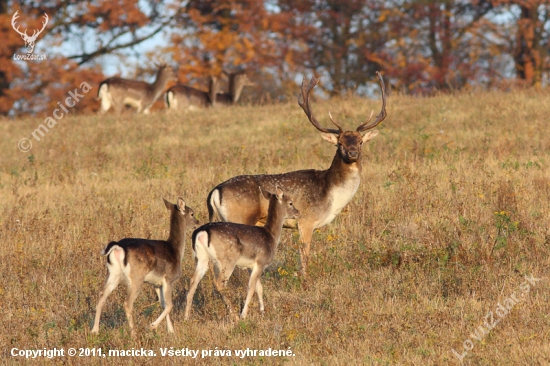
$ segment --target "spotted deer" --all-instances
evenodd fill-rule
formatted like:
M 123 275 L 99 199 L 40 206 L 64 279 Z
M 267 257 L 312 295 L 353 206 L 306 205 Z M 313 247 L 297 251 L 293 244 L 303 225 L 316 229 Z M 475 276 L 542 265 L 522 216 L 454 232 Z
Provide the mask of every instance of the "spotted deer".
M 169 81 L 174 79 L 174 73 L 172 68 L 165 64 L 161 64 L 157 72 L 155 80 L 152 84 L 141 81 L 125 79 L 118 77 L 112 77 L 107 79 L 100 83 L 97 98 L 101 100 L 100 114 L 106 113 L 112 106 L 117 113 L 121 113 L 125 105 L 129 105 L 135 108 L 137 113 L 149 114 L 151 108 L 154 103 L 163 93 L 166 86 Z
M 173 333 L 174 329 L 169 316 L 173 306 L 172 299 L 172 287 L 174 282 L 182 276 L 181 262 L 184 254 L 187 226 L 197 227 L 198 222 L 192 209 L 186 206 L 184 200 L 179 196 L 176 205 L 164 200 L 165 206 L 170 212 L 170 232 L 167 241 L 130 238 L 110 242 L 103 250 L 101 254 L 107 257 L 108 278 L 98 301 L 92 333 L 98 333 L 101 312 L 107 298 L 123 279 L 128 285 L 128 293 L 124 306 L 132 336 L 135 336 L 133 314 L 133 305 L 144 283 L 148 283 L 154 286 L 163 310 L 160 316 L 150 325 L 150 329 L 156 329 L 162 320 L 166 318 L 168 332 Z
M 221 296 L 231 315 L 233 314 L 231 305 L 224 296 L 225 286 L 236 266 L 252 269 L 251 271 L 245 303 L 240 315 L 242 319 L 246 318 L 250 302 L 254 293 L 258 295 L 261 313 L 264 311 L 263 290 L 260 277 L 264 271 L 272 262 L 276 254 L 284 219 L 298 217 L 299 213 L 292 203 L 292 199 L 276 186 L 274 194 L 259 189 L 258 193 L 262 195 L 268 203 L 268 211 L 265 226 L 261 227 L 232 223 L 225 223 L 219 222 L 206 224 L 195 230 L 192 237 L 193 249 L 196 255 L 197 264 L 195 272 L 191 280 L 186 302 L 185 319 L 189 318 L 193 297 L 199 283 L 207 271 L 210 259 L 214 264 L 214 271 L 215 275 L 214 284 Z
M 371 130 L 386 118 L 386 102 L 384 82 L 379 72 L 376 72 L 382 92 L 382 108 L 375 121 L 369 123 L 373 114 L 353 131 L 344 131 L 340 125 L 336 123 L 329 112 L 330 119 L 337 129 L 322 127 L 313 114 L 309 100 L 310 93 L 319 80 L 314 76 L 306 87 L 304 79 L 298 101 L 312 125 L 320 131 L 322 138 L 337 147 L 331 166 L 326 170 L 303 170 L 271 175 L 243 175 L 234 177 L 216 186 L 208 195 L 207 202 L 210 223 L 214 221 L 216 214 L 222 221 L 252 225 L 264 222 L 268 212 L 268 204 L 259 193 L 257 187 L 260 186 L 262 190 L 271 191 L 277 186 L 292 195 L 296 206 L 301 214 L 297 220 L 287 220 L 284 226 L 288 228 L 298 228 L 302 245 L 300 251 L 302 273 L 306 276 L 306 269 L 310 252 L 311 239 L 313 231 L 330 223 L 352 199 L 359 187 L 361 178 L 362 145 L 378 135 L 378 130 Z
M 181 84 L 175 85 L 168 90 L 165 95 L 165 105 L 170 109 L 194 110 L 214 106 L 221 105 L 226 106 L 236 104 L 240 97 L 245 86 L 251 86 L 255 85 L 248 77 L 244 71 L 236 73 L 228 73 L 224 72 L 228 79 L 229 87 L 229 92 L 222 92 L 220 81 L 217 77 L 211 77 L 209 81 L 209 91 L 204 91 Z

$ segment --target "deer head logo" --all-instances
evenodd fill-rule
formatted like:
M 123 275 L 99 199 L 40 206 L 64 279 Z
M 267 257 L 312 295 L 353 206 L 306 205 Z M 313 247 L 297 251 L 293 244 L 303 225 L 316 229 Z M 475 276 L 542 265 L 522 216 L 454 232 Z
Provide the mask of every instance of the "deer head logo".
M 42 32 L 45 28 L 47 24 L 49 19 L 48 15 L 44 12 L 44 19 L 42 29 L 38 30 L 34 30 L 32 36 L 29 36 L 26 29 L 25 32 L 21 32 L 18 26 L 16 29 L 16 21 L 18 17 L 18 11 L 12 16 L 12 21 L 11 23 L 14 30 L 21 35 L 22 39 L 24 40 L 28 55 L 33 52 L 35 44 L 37 38 Z

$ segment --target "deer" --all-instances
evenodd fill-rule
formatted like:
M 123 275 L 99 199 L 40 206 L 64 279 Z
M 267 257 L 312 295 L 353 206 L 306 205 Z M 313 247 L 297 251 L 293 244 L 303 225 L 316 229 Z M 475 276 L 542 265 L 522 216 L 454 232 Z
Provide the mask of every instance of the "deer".
M 124 106 L 129 105 L 135 108 L 137 113 L 149 114 L 151 108 L 154 103 L 163 93 L 166 86 L 169 81 L 175 79 L 174 73 L 172 68 L 165 64 L 160 64 L 156 76 L 155 80 L 152 84 L 141 81 L 125 79 L 118 77 L 112 77 L 105 80 L 100 83 L 97 98 L 101 100 L 100 114 L 105 114 L 112 106 L 119 115 L 122 111 Z
M 223 71 L 224 75 L 228 78 L 229 88 L 229 92 L 225 93 L 221 91 L 220 80 L 216 77 L 212 76 L 209 80 L 209 88 L 208 92 L 180 84 L 171 87 L 165 94 L 165 105 L 170 109 L 182 109 L 195 110 L 211 106 L 214 107 L 218 105 L 228 106 L 236 104 L 240 98 L 242 91 L 245 86 L 251 86 L 255 85 L 243 71 L 235 73 L 228 73 Z
M 286 218 L 294 218 L 299 217 L 299 212 L 294 205 L 292 199 L 287 195 L 279 187 L 275 187 L 275 193 L 266 192 L 260 188 L 259 193 L 264 197 L 268 204 L 268 213 L 264 227 L 224 222 L 217 222 L 205 224 L 194 231 L 192 237 L 192 246 L 196 259 L 196 269 L 192 278 L 186 300 L 184 320 L 189 320 L 193 297 L 199 283 L 208 269 L 210 259 L 214 264 L 214 285 L 229 311 L 230 316 L 234 315 L 231 305 L 224 295 L 226 285 L 236 266 L 251 269 L 246 299 L 240 315 L 241 320 L 246 318 L 251 300 L 255 291 L 258 295 L 261 313 L 264 313 L 263 290 L 260 277 L 268 266 L 272 263 L 276 253 L 282 230 L 283 223 Z
M 194 216 L 194 211 L 186 205 L 182 198 L 178 197 L 176 205 L 163 198 L 166 207 L 170 212 L 170 232 L 167 240 L 156 240 L 129 238 L 111 242 L 102 250 L 101 254 L 107 257 L 107 267 L 109 274 L 103 290 L 100 295 L 96 308 L 95 318 L 92 333 L 98 333 L 101 313 L 107 298 L 118 286 L 121 280 L 125 280 L 128 287 L 128 293 L 124 306 L 132 337 L 135 336 L 133 313 L 133 305 L 144 283 L 153 284 L 163 310 L 159 317 L 148 327 L 152 330 L 156 330 L 161 321 L 166 318 L 168 333 L 174 333 L 174 328 L 169 315 L 173 307 L 172 296 L 173 283 L 180 278 L 182 274 L 181 264 L 185 249 L 186 233 L 187 227 L 191 226 L 195 228 L 200 223 Z
M 216 216 L 222 221 L 253 225 L 263 223 L 268 213 L 268 206 L 258 193 L 256 187 L 260 186 L 262 190 L 272 191 L 277 186 L 293 195 L 296 207 L 301 214 L 298 220 L 286 220 L 284 228 L 298 228 L 301 244 L 300 252 L 301 272 L 305 280 L 307 274 L 306 269 L 309 258 L 313 231 L 331 223 L 353 198 L 360 185 L 362 166 L 362 145 L 378 135 L 378 130 L 372 130 L 386 118 L 386 101 L 384 84 L 381 74 L 376 72 L 382 94 L 382 108 L 375 121 L 371 122 L 373 114 L 353 131 L 345 131 L 333 118 L 329 111 L 329 118 L 338 129 L 322 127 L 314 115 L 309 101 L 311 91 L 320 81 L 314 75 L 307 86 L 305 78 L 302 82 L 298 103 L 314 127 L 319 130 L 323 139 L 337 147 L 332 163 L 327 170 L 302 170 L 270 175 L 244 175 L 236 176 L 214 187 L 207 196 L 207 205 L 210 223 L 214 221 Z
M 48 16 L 45 12 L 43 16 L 44 20 L 42 23 L 42 28 L 39 30 L 34 30 L 32 36 L 29 36 L 26 29 L 25 32 L 21 32 L 18 25 L 16 29 L 16 21 L 18 17 L 18 10 L 13 15 L 11 24 L 14 30 L 19 34 L 20 34 L 25 43 L 25 47 L 27 48 L 27 53 L 30 54 L 33 52 L 37 38 L 42 33 L 46 26 L 49 20 Z
M 167 108 L 173 110 L 180 109 L 196 110 L 201 108 L 205 108 L 214 104 L 211 102 L 217 93 L 217 78 L 211 77 L 209 80 L 209 91 L 207 92 L 185 85 L 180 84 L 170 87 L 165 94 L 165 104 Z
M 229 92 L 225 94 L 218 94 L 217 97 L 216 102 L 218 102 L 225 105 L 236 104 L 240 98 L 242 91 L 245 86 L 255 86 L 256 84 L 249 79 L 244 70 L 243 71 L 232 73 L 222 72 L 227 76 L 229 84 Z

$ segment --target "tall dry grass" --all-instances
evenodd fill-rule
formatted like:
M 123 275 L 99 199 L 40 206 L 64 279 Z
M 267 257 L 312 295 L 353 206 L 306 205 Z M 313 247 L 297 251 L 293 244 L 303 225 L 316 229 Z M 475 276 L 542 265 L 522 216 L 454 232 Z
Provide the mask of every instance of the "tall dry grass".
M 89 334 L 96 303 L 107 273 L 100 251 L 109 241 L 127 237 L 166 238 L 168 233 L 168 216 L 161 199 L 182 195 L 204 223 L 207 219 L 205 196 L 214 185 L 238 174 L 275 173 L 307 168 L 327 169 L 336 149 L 323 141 L 296 104 L 220 109 L 177 115 L 172 114 L 64 117 L 50 132 L 27 153 L 17 151 L 17 140 L 28 136 L 44 120 L 37 118 L 1 122 L 0 210 L 1 246 L 0 298 L 1 354 L 5 365 L 23 360 L 10 357 L 11 348 L 25 349 L 99 347 L 103 349 L 154 349 L 157 358 L 63 358 L 35 361 L 86 365 L 110 363 L 165 364 L 190 360 L 160 356 L 159 348 L 222 349 L 292 349 L 295 357 L 210 357 L 199 361 L 203 363 L 334 365 L 385 364 L 458 364 L 451 348 L 462 354 L 464 340 L 473 340 L 473 348 L 464 359 L 465 364 L 550 364 L 549 246 L 550 142 L 550 94 L 522 91 L 511 93 L 478 93 L 419 98 L 392 96 L 388 101 L 388 116 L 377 137 L 364 147 L 363 180 L 354 199 L 332 224 L 314 232 L 309 289 L 304 291 L 296 274 L 299 267 L 298 232 L 285 230 L 276 260 L 264 276 L 266 314 L 260 316 L 255 298 L 248 320 L 232 323 L 207 274 L 197 290 L 191 322 L 183 323 L 184 298 L 194 266 L 189 243 L 183 264 L 184 276 L 175 287 L 175 336 L 168 335 L 163 324 L 156 333 L 145 328 L 161 312 L 152 287 L 145 287 L 135 304 L 138 337 L 130 338 L 122 304 L 127 290 L 122 286 L 111 295 L 104 310 L 99 336 Z M 355 128 L 371 111 L 380 109 L 380 101 L 351 98 L 314 103 L 315 115 L 326 125 L 328 107 L 346 128 Z M 542 279 L 481 342 L 470 337 L 487 316 L 523 283 L 527 274 Z M 237 270 L 229 284 L 235 308 L 243 303 L 248 274 Z

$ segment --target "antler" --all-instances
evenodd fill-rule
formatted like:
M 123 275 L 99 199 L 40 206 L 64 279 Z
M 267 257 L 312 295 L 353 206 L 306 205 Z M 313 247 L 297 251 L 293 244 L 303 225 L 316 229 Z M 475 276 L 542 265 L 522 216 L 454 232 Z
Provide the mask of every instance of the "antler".
M 316 86 L 319 81 L 320 80 L 313 75 L 309 83 L 306 88 L 305 81 L 306 81 L 305 76 L 302 82 L 301 89 L 301 93 L 298 99 L 298 103 L 302 108 L 307 116 L 312 125 L 322 132 L 329 133 L 337 134 L 338 135 L 344 132 L 342 128 L 333 120 L 329 112 L 330 120 L 338 127 L 338 130 L 334 129 L 329 129 L 321 126 L 314 116 L 309 103 L 309 96 L 312 89 Z
M 20 31 L 19 32 L 19 27 L 16 28 L 16 21 L 19 16 L 18 15 L 17 16 L 18 12 L 17 10 L 15 14 L 13 15 L 11 24 L 13 28 L 16 32 L 22 36 L 24 36 L 28 37 L 28 35 L 27 34 Z
M 335 122 L 330 111 L 328 113 L 329 117 L 333 124 L 337 126 L 339 128 L 340 132 L 343 132 L 343 130 L 340 125 Z
M 22 36 L 23 36 L 27 39 L 31 40 L 35 40 L 39 34 L 43 33 L 42 32 L 45 28 L 49 20 L 48 14 L 44 13 L 45 22 L 44 20 L 42 29 L 33 31 L 33 35 L 29 37 L 27 33 L 26 34 L 27 30 L 24 32 L 19 31 L 19 27 L 16 28 L 16 21 L 19 16 L 17 15 L 19 11 L 16 11 L 12 18 L 12 22 L 11 23 L 14 30 Z
M 45 12 L 44 15 L 45 21 L 43 21 L 43 26 L 41 30 L 40 31 L 39 30 L 37 35 L 39 35 L 45 28 L 49 20 L 49 18 L 47 14 Z
M 374 128 L 384 120 L 387 114 L 386 111 L 385 85 L 380 72 L 377 71 L 376 74 L 381 88 L 382 98 L 382 107 L 381 111 L 377 117 L 375 121 L 368 125 L 368 123 L 372 117 L 373 113 L 372 111 L 369 118 L 362 124 L 357 127 L 356 131 L 361 132 Z

